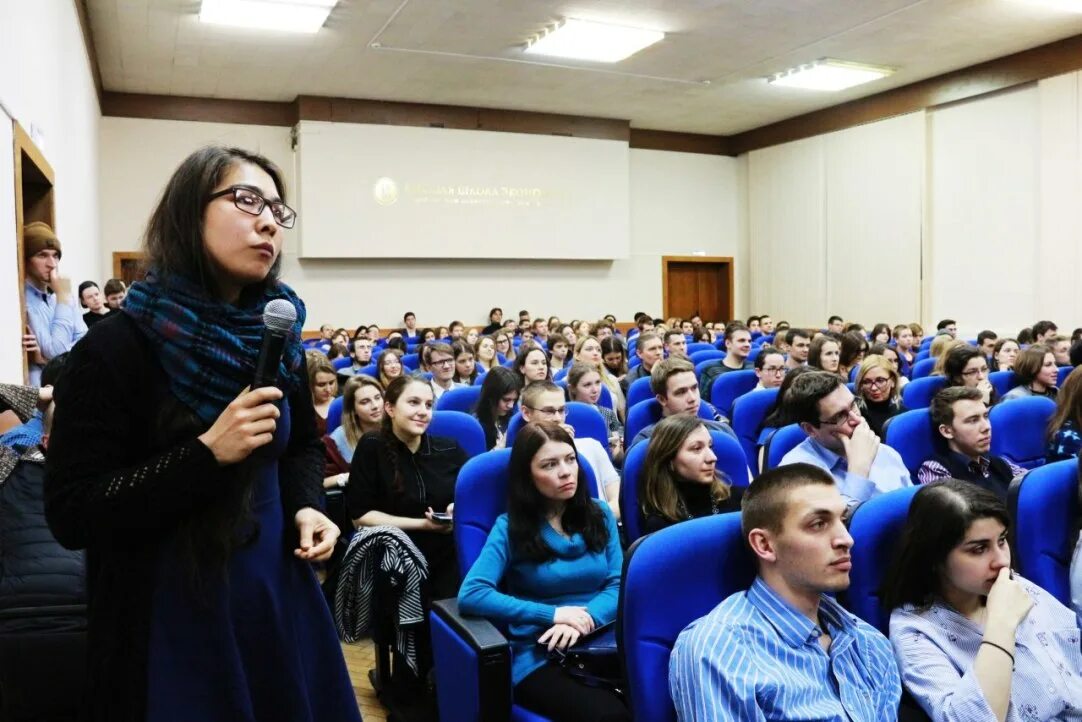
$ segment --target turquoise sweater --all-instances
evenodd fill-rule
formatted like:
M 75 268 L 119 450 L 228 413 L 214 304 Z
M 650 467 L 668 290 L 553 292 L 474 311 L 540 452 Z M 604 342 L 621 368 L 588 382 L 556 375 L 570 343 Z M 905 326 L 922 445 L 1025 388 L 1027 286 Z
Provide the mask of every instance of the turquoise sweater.
M 479 556 L 462 583 L 458 597 L 460 610 L 464 614 L 482 616 L 507 627 L 512 649 L 512 681 L 515 685 L 547 661 L 547 650 L 536 641 L 552 625 L 556 608 L 563 606 L 585 606 L 598 626 L 611 622 L 616 615 L 622 566 L 622 552 L 615 520 L 606 503 L 597 502 L 605 516 L 609 541 L 602 552 L 589 552 L 580 533 L 567 540 L 545 523 L 541 537 L 556 552 L 556 557 L 542 563 L 512 560 L 506 513 L 497 519 Z

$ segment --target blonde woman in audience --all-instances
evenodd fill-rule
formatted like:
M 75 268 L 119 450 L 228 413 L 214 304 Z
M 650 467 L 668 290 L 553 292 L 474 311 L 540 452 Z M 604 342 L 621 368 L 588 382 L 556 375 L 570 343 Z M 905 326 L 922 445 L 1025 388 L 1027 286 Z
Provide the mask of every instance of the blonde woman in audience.
M 404 369 L 401 359 L 403 355 L 398 349 L 387 349 L 380 355 L 377 365 L 378 374 L 381 385 L 385 388 L 395 379 L 403 375 Z
M 325 488 L 343 487 L 347 483 L 353 454 L 362 434 L 379 431 L 384 412 L 383 389 L 377 380 L 367 375 L 358 375 L 350 378 L 344 386 L 341 425 L 323 438 L 325 449 Z
M 626 401 L 618 379 L 610 373 L 604 364 L 601 346 L 597 339 L 590 335 L 579 340 L 575 346 L 574 361 L 584 363 L 596 369 L 601 376 L 602 383 L 609 389 L 618 418 L 623 422 L 626 411 Z
M 862 415 L 867 421 L 871 429 L 881 440 L 885 438 L 884 429 L 887 420 L 906 410 L 900 399 L 899 392 L 899 375 L 894 365 L 881 355 L 870 355 L 861 362 L 855 382 L 857 402 Z
M 317 429 L 320 437 L 327 433 L 327 424 L 326 420 L 330 405 L 337 393 L 337 376 L 334 368 L 328 359 L 322 352 L 311 350 L 306 353 L 306 362 L 310 388 L 315 412 Z
M 516 357 L 516 351 L 514 347 L 512 334 L 506 331 L 499 331 L 494 334 L 496 354 L 504 356 L 505 362 L 513 362 Z M 497 357 L 497 364 L 499 362 Z
M 550 337 L 549 350 L 549 361 L 550 371 L 553 375 L 570 364 L 569 355 L 570 349 L 570 345 L 564 336 L 555 334 Z
M 992 361 L 992 371 L 1001 371 L 1012 370 L 1020 352 L 1020 347 L 1018 342 L 1012 338 L 1002 338 L 997 340 L 994 346 Z
M 474 353 L 477 366 L 482 370 L 487 372 L 493 368 L 500 365 L 496 355 L 495 341 L 493 337 L 487 335 L 479 337 L 474 344 Z
M 840 343 L 830 336 L 819 333 L 812 342 L 808 354 L 808 366 L 817 369 L 835 374 L 841 377 L 840 366 Z
M 609 444 L 610 454 L 614 463 L 618 465 L 623 457 L 622 443 L 624 432 L 624 427 L 614 410 L 599 404 L 602 386 L 602 381 L 600 372 L 592 366 L 584 363 L 574 362 L 567 375 L 567 389 L 570 400 L 591 404 L 597 409 L 604 419 L 609 433 Z
M 938 334 L 933 340 L 929 347 L 929 358 L 940 358 L 951 344 L 956 339 L 948 334 Z
M 899 390 L 903 389 L 910 380 L 902 374 L 901 363 L 901 357 L 895 348 L 881 343 L 870 346 L 867 356 L 876 355 L 881 356 L 889 362 L 894 370 L 898 373 L 897 385 Z

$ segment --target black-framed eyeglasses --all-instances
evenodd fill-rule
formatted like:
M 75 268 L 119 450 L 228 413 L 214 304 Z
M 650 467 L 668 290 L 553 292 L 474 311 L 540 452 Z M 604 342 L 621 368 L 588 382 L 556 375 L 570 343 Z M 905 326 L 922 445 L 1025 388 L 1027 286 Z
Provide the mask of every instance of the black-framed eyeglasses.
M 232 193 L 235 207 L 244 212 L 254 216 L 259 216 L 268 205 L 277 225 L 287 229 L 293 228 L 297 215 L 295 211 L 283 202 L 270 200 L 264 197 L 256 190 L 250 187 L 241 185 L 235 185 L 209 195 L 207 201 L 209 202 Z
M 859 418 L 861 415 L 857 399 L 855 397 L 850 405 L 844 410 L 838 412 L 827 419 L 819 419 L 818 422 L 821 425 L 828 425 L 837 426 L 846 422 L 853 414 Z
M 539 408 L 531 406 L 526 406 L 533 411 L 547 415 L 563 416 L 566 415 L 567 408 L 566 406 L 556 407 L 547 407 Z

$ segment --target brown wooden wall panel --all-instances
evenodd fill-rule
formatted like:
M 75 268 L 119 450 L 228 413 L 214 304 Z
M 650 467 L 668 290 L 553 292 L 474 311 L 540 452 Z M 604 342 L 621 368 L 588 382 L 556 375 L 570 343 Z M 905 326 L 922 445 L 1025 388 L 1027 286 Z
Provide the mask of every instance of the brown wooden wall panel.
M 630 132 L 630 148 L 717 155 L 737 155 L 731 151 L 729 137 L 723 136 L 638 129 L 632 128 Z
M 288 103 L 160 95 L 120 93 L 105 91 L 102 100 L 102 115 L 108 116 L 260 125 L 289 127 L 297 122 L 296 104 Z

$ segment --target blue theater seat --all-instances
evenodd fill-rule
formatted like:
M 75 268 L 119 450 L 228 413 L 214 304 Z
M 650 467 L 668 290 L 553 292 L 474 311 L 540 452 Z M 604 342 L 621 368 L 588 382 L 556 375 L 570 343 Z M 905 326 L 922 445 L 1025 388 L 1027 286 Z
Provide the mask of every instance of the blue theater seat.
M 447 410 L 472 413 L 481 394 L 481 388 L 478 384 L 471 387 L 455 388 L 445 392 L 436 402 L 435 407 L 437 411 Z
M 733 405 L 731 420 L 733 429 L 739 439 L 753 476 L 759 475 L 758 448 L 758 439 L 763 422 L 768 412 L 777 400 L 778 388 L 752 391 L 737 398 Z
M 454 438 L 470 459 L 485 452 L 486 448 L 486 442 L 483 429 L 477 419 L 467 413 L 453 410 L 438 410 L 433 413 L 430 425 L 427 431 L 430 435 Z
M 706 342 L 689 342 L 687 345 L 687 354 L 689 355 L 697 352 L 706 351 L 714 351 L 715 347 L 711 344 Z
M 989 374 L 988 379 L 999 397 L 1002 398 L 1007 392 L 1020 384 L 1020 380 L 1017 375 L 1011 370 L 1005 371 L 997 371 Z
M 348 356 L 343 356 L 332 360 L 331 363 L 336 372 L 352 365 L 352 358 Z
M 791 424 L 775 430 L 768 438 L 764 448 L 764 471 L 777 467 L 788 452 L 804 441 L 807 436 L 798 424 Z
M 1058 370 L 1057 383 L 1057 387 L 1062 387 L 1066 379 L 1074 369 L 1076 367 L 1070 366 L 1061 366 Z
M 692 363 L 696 365 L 696 374 L 701 373 L 700 366 L 703 362 L 724 359 L 727 354 L 723 351 L 716 350 L 712 348 L 708 350 L 697 351 L 688 356 Z
M 944 376 L 928 376 L 921 378 L 915 378 L 902 389 L 902 399 L 906 409 L 916 409 L 927 408 L 935 394 L 946 386 L 947 380 Z
M 733 404 L 737 398 L 754 389 L 758 382 L 758 378 L 754 370 L 739 370 L 727 372 L 716 378 L 709 392 L 709 398 L 714 407 L 727 418 L 731 417 Z
M 1031 469 L 1044 464 L 1047 445 L 1047 426 L 1056 409 L 1056 403 L 1047 397 L 1033 396 L 1002 402 L 992 407 L 989 416 L 993 427 L 991 455 L 1006 457 L 1023 468 Z
M 940 436 L 933 425 L 929 410 L 924 408 L 907 411 L 890 418 L 885 426 L 885 443 L 899 453 L 914 482 L 919 468 L 923 463 L 937 453 L 941 445 Z
M 937 359 L 929 358 L 926 357 L 915 361 L 912 368 L 911 375 L 912 380 L 928 377 L 931 373 L 935 365 Z
M 574 428 L 576 438 L 589 437 L 597 440 L 605 450 L 609 452 L 608 437 L 608 428 L 604 419 L 596 408 L 589 404 L 571 401 L 566 404 L 567 410 L 566 423 Z M 515 436 L 525 423 L 521 412 L 516 412 L 509 422 L 506 437 L 506 443 L 509 448 L 514 442 Z
M 409 353 L 411 354 L 406 354 L 400 359 L 403 366 L 411 371 L 415 371 L 419 368 L 420 362 L 420 353 Z
M 341 420 L 343 401 L 343 397 L 339 396 L 332 400 L 328 408 L 328 412 L 326 420 L 327 424 L 327 435 L 336 430 L 341 424 Z
M 629 447 L 630 443 L 643 428 L 655 423 L 661 419 L 661 405 L 656 399 L 652 398 L 634 405 L 628 411 L 625 424 L 625 448 Z M 713 413 L 709 406 L 704 403 L 700 403 L 698 414 L 700 418 L 713 420 Z
M 627 398 L 627 407 L 628 409 L 643 401 L 655 398 L 650 386 L 650 377 L 646 376 L 635 380 L 631 384 L 628 389 Z
M 1067 606 L 1071 605 L 1070 582 L 1070 565 L 1077 538 L 1077 521 L 1080 513 L 1078 496 L 1079 464 L 1078 459 L 1068 459 L 1038 468 L 1015 480 L 1008 493 L 1008 502 L 1013 523 L 1012 538 L 1016 564 L 1021 574 L 1043 588 Z

